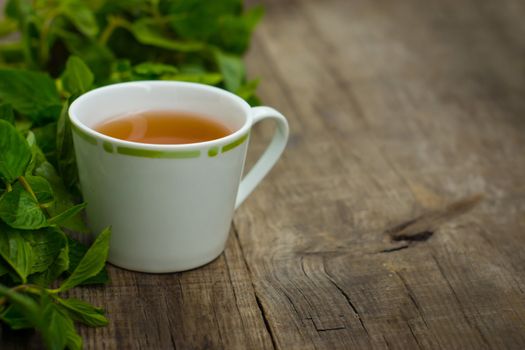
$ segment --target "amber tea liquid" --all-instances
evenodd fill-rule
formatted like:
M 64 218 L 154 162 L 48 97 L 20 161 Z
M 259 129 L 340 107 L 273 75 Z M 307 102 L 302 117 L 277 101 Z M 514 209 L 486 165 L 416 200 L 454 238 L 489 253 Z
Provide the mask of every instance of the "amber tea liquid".
M 145 111 L 111 119 L 95 126 L 95 130 L 106 135 L 116 138 L 128 141 L 152 144 L 184 144 L 208 141 L 224 137 L 233 132 L 222 124 L 207 117 L 191 113 L 174 111 Z

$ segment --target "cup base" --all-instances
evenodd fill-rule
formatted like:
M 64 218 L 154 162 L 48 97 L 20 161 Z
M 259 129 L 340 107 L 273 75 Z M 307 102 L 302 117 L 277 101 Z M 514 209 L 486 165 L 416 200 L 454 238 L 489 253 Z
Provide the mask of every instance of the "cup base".
M 182 262 L 178 262 L 174 264 L 163 264 L 162 266 L 145 264 L 131 263 L 128 261 L 120 261 L 116 259 L 112 259 L 111 254 L 108 258 L 108 262 L 114 266 L 128 270 L 137 272 L 157 274 L 181 272 L 198 268 L 210 263 L 219 257 L 224 250 L 224 246 L 221 249 L 203 257 Z

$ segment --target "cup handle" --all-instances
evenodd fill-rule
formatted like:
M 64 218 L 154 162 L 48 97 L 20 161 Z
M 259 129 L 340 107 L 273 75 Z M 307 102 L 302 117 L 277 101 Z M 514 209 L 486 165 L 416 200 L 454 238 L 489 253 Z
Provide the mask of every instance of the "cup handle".
M 257 123 L 265 119 L 273 119 L 276 123 L 276 129 L 273 137 L 269 145 L 261 156 L 240 183 L 235 205 L 236 210 L 267 174 L 275 164 L 284 150 L 288 139 L 289 129 L 286 118 L 279 112 L 272 108 L 264 106 L 251 108 L 252 116 L 252 126 Z

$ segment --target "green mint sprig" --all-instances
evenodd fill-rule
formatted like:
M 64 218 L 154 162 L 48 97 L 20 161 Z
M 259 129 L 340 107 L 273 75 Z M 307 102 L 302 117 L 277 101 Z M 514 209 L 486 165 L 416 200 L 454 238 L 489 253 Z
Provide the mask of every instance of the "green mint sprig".
M 46 346 L 51 349 L 81 349 L 82 339 L 75 330 L 74 322 L 80 322 L 92 327 L 107 325 L 103 310 L 81 300 L 62 298 L 59 294 L 82 284 L 105 283 L 108 281 L 105 265 L 109 249 L 110 229 L 103 230 L 89 249 L 65 233 L 65 229 L 87 232 L 79 212 L 86 207 L 84 203 L 77 204 L 60 177 L 41 149 L 36 134 L 39 129 L 27 130 L 14 117 L 15 113 L 27 117 L 28 106 L 35 93 L 34 86 L 45 86 L 49 91 L 45 94 L 40 92 L 39 99 L 52 107 L 60 94 L 80 94 L 90 89 L 93 81 L 91 72 L 78 57 L 70 57 L 60 81 L 65 91 L 59 92 L 53 80 L 47 74 L 8 68 L 0 68 L 0 77 L 8 77 L 13 84 L 10 93 L 0 93 L 3 103 L 0 113 L 0 320 L 15 330 L 29 328 L 39 331 Z M 58 117 L 60 125 L 57 150 L 71 144 L 65 112 L 69 101 L 65 100 Z M 73 154 L 64 150 L 58 164 L 74 165 L 74 159 L 68 159 Z M 42 114 L 35 114 L 33 118 L 41 118 Z M 57 288 L 51 287 L 61 281 Z
M 77 266 L 59 287 L 55 289 L 46 288 L 39 284 L 24 283 L 12 288 L 0 285 L 0 319 L 14 329 L 34 328 L 40 332 L 47 347 L 62 349 L 66 347 L 73 349 L 82 349 L 82 339 L 75 330 L 74 320 L 92 327 L 105 326 L 108 322 L 102 309 L 93 306 L 83 301 L 75 299 L 63 299 L 58 294 L 76 286 L 97 275 L 102 271 L 109 250 L 110 230 L 105 228 L 100 234 L 81 260 Z M 8 242 L 16 241 L 17 251 L 17 257 L 12 260 L 14 269 L 21 279 L 25 273 L 19 270 L 26 271 L 30 261 L 45 258 L 32 253 L 31 246 L 27 239 L 20 234 L 10 235 L 8 230 Z M 48 267 L 56 271 L 67 271 L 68 261 L 68 256 L 59 254 L 56 258 Z M 1 254 L 6 261 L 5 247 L 2 241 Z M 25 248 L 17 249 L 26 244 Z M 64 245 L 66 252 L 68 246 Z M 8 252 L 7 257 L 12 258 Z
M 96 87 L 112 83 L 139 80 L 172 80 L 196 82 L 218 86 L 235 93 L 253 104 L 259 103 L 255 93 L 259 80 L 248 81 L 242 57 L 248 48 L 253 29 L 263 14 L 261 6 L 245 11 L 242 0 L 219 0 L 204 2 L 197 0 L 144 0 L 122 1 L 53 0 L 49 1 L 7 0 L 4 9 L 5 16 L 0 21 L 0 37 L 9 36 L 9 40 L 0 42 L 0 321 L 15 330 L 29 328 L 38 331 L 48 349 L 81 349 L 82 342 L 73 325 L 77 322 L 96 327 L 108 324 L 103 310 L 81 300 L 65 298 L 62 293 L 81 285 L 108 283 L 108 275 L 104 267 L 109 247 L 110 230 L 104 230 L 89 248 L 73 238 L 68 232 L 88 232 L 80 214 L 86 205 L 81 202 L 70 124 L 67 112 L 70 103 L 81 94 Z

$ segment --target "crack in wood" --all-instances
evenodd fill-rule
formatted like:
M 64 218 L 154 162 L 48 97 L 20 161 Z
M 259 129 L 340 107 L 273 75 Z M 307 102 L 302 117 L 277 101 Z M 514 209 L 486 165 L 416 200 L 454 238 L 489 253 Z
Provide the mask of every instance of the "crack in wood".
M 402 274 L 397 271 L 393 271 L 400 280 L 404 287 L 407 293 L 407 295 L 413 304 L 417 311 L 421 319 L 425 325 L 428 330 L 430 330 L 430 328 L 424 316 L 419 304 L 416 299 L 414 294 L 415 294 L 412 289 L 408 283 L 402 275 Z
M 224 340 L 221 329 L 219 319 L 217 315 L 217 311 L 215 307 L 213 307 L 213 318 L 215 322 L 216 326 L 217 333 L 220 341 L 220 344 L 226 344 L 226 342 Z
M 175 341 L 173 333 L 170 332 L 170 340 L 174 350 L 178 350 L 177 349 L 176 341 Z
M 300 314 L 291 298 L 285 291 L 286 290 L 282 290 L 283 294 L 284 295 L 299 318 L 301 318 L 301 314 Z M 305 317 L 302 319 L 308 320 L 312 320 L 313 322 L 313 318 L 311 317 Z
M 269 333 L 271 342 L 274 349 L 278 349 L 276 341 L 270 327 L 269 320 L 266 314 L 266 312 L 258 295 L 255 292 L 255 297 L 257 305 L 261 313 L 262 317 L 265 327 Z
M 328 328 L 324 329 L 320 329 L 316 327 L 315 327 L 317 332 L 327 332 L 331 331 L 340 330 L 346 329 L 345 325 L 340 327 Z
M 258 294 L 257 295 L 257 290 L 254 281 L 253 277 L 254 275 L 251 270 L 245 255 L 240 239 L 237 229 L 234 222 L 232 222 L 232 230 L 235 237 L 237 241 L 240 252 L 241 257 L 248 272 L 250 276 L 250 280 L 254 294 L 255 300 L 261 315 L 265 328 L 269 335 L 273 348 L 277 350 L 277 345 L 275 336 L 272 331 L 269 322 L 266 312 L 263 307 Z
M 181 280 L 180 274 L 176 274 L 177 282 L 178 280 L 178 285 L 180 293 L 180 296 L 181 304 L 184 305 L 184 297 L 182 285 Z
M 346 329 L 345 325 L 341 326 L 334 327 L 328 328 L 322 328 L 318 327 L 317 323 L 312 319 L 313 325 L 314 323 L 314 327 L 318 332 L 325 331 L 342 329 Z M 300 263 L 301 269 L 304 275 L 310 280 L 311 280 L 304 268 L 304 256 L 300 256 Z M 324 265 L 324 257 L 322 257 L 322 266 L 324 274 L 327 275 L 326 272 Z M 364 325 L 362 324 L 365 331 L 368 335 L 368 331 L 364 327 Z M 362 323 L 358 313 L 356 313 L 361 323 Z M 305 298 L 306 300 L 306 296 L 300 291 L 300 292 Z M 333 284 L 329 277 L 326 278 Z M 317 316 L 320 318 L 318 314 Z M 307 301 L 309 304 L 308 300 Z M 355 313 L 355 308 L 354 311 Z
M 388 341 L 384 335 L 382 335 L 382 337 L 385 343 L 387 349 L 391 349 L 390 343 Z
M 332 282 L 336 288 L 340 291 L 345 298 L 347 302 L 351 308 L 356 314 L 357 318 L 368 337 L 370 338 L 370 334 L 362 319 L 360 314 L 356 307 L 351 300 L 351 299 L 347 293 L 334 282 L 332 280 Z
M 232 279 L 231 272 L 228 259 L 225 253 L 224 255 L 225 265 L 227 270 L 228 278 L 234 298 L 235 302 L 235 306 L 240 318 L 241 323 L 244 328 L 244 320 L 241 313 L 239 306 L 239 301 L 237 293 Z
M 390 248 L 386 248 L 378 252 L 381 253 L 389 253 L 394 252 L 405 249 L 409 247 L 409 244 L 405 244 L 405 245 L 398 246 Z
M 325 265 L 323 260 L 323 271 L 327 278 L 344 297 L 350 307 L 356 315 L 362 327 L 370 340 L 371 337 L 369 332 L 363 320 L 362 319 L 360 314 L 356 307 L 353 303 L 350 297 L 337 283 L 333 278 L 326 270 Z
M 314 310 L 315 308 L 310 302 L 310 301 L 307 296 L 299 286 L 293 281 L 291 281 L 292 283 L 296 288 L 298 292 L 303 298 L 308 305 L 309 309 L 310 309 Z M 310 278 L 306 272 L 304 268 L 304 256 L 300 256 L 299 259 L 301 270 L 304 275 L 308 280 L 313 282 Z M 317 315 L 318 317 L 320 316 L 318 315 Z
M 176 330 L 176 327 L 173 325 L 171 317 L 167 317 L 169 333 L 170 335 L 170 340 L 173 346 L 173 349 L 177 349 L 176 343 L 173 332 Z M 176 275 L 176 276 L 180 290 L 180 294 L 183 303 L 182 291 L 182 287 L 179 274 Z M 169 306 L 168 297 L 166 293 L 162 293 L 162 296 L 164 300 L 164 304 L 166 305 L 166 310 Z
M 422 348 L 421 344 L 420 344 L 418 339 L 414 332 L 414 331 L 411 326 L 409 322 L 407 322 L 407 325 L 410 331 L 410 332 L 414 339 L 418 347 L 418 349 L 422 349 Z

